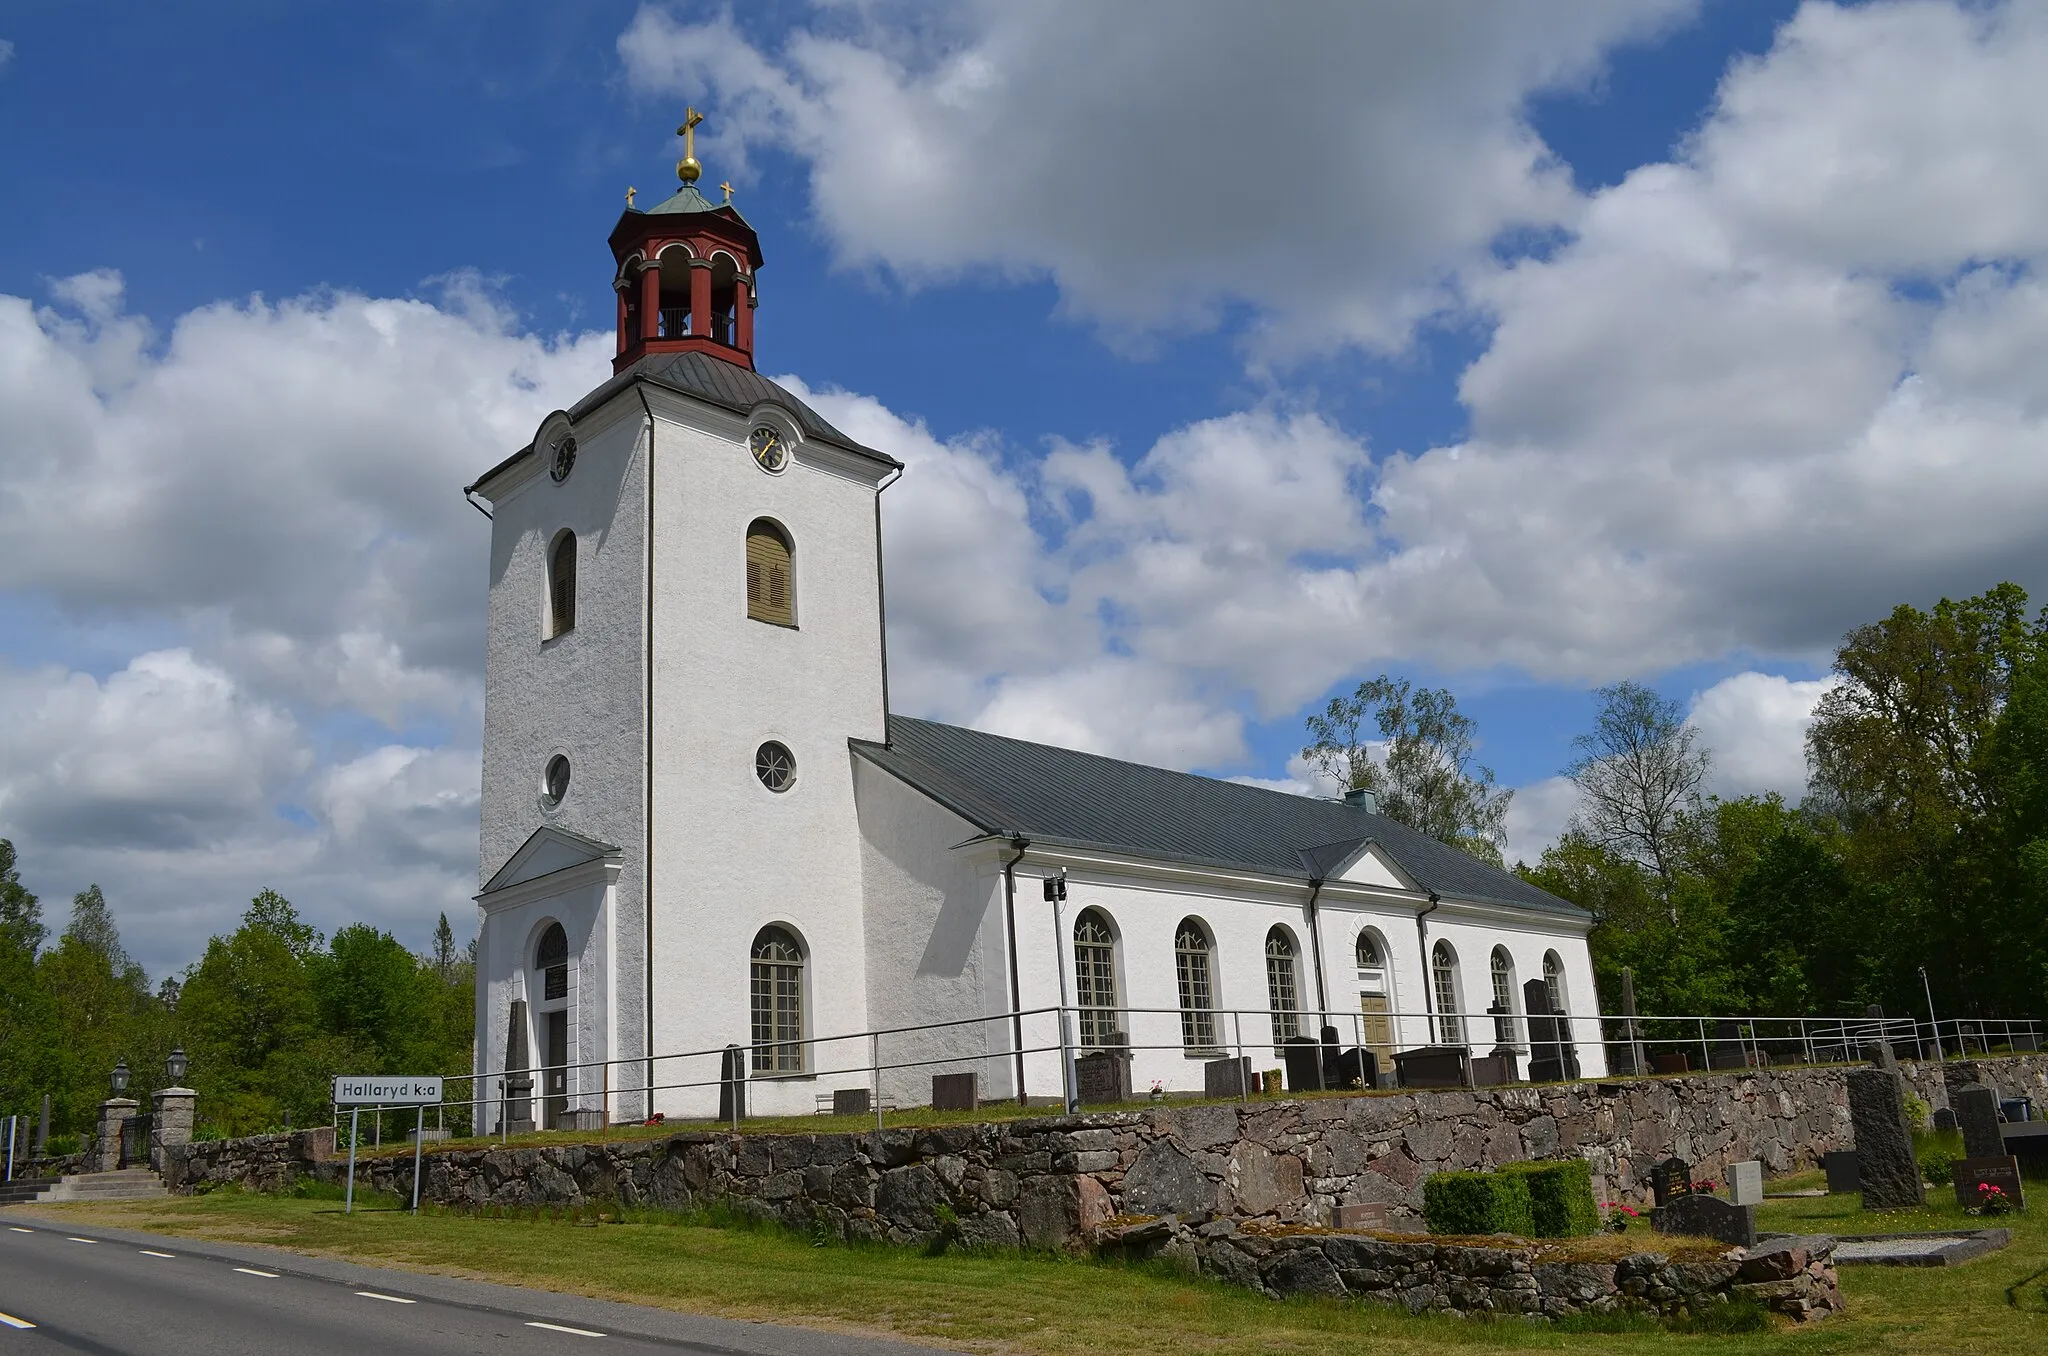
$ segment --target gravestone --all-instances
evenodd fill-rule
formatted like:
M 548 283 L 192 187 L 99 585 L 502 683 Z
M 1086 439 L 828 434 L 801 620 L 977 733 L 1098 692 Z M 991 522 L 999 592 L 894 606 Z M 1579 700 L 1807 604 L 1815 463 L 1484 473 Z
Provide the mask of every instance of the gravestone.
M 1324 1090 L 1321 1049 L 1318 1043 L 1305 1036 L 1294 1036 L 1282 1042 L 1281 1049 L 1286 1072 L 1286 1087 L 1289 1092 L 1311 1092 Z
M 1848 1101 L 1858 1156 L 1859 1182 L 1865 1209 L 1891 1209 L 1924 1204 L 1924 1187 L 1903 1110 L 1903 1083 L 1897 1075 L 1876 1068 L 1859 1068 L 1847 1074 Z
M 528 1071 L 527 1022 L 527 1005 L 524 999 L 512 999 L 508 1007 L 508 1033 L 506 1045 L 506 1062 L 502 1086 L 504 1101 L 502 1117 L 506 1134 L 531 1133 L 535 1128 L 532 1099 L 534 1080 Z
M 1502 1047 L 1487 1056 L 1473 1058 L 1471 1062 L 1473 1087 L 1493 1087 L 1510 1085 L 1517 1082 L 1517 1054 L 1514 1050 Z
M 1996 1092 L 1978 1083 L 1956 1089 L 1951 1095 L 1951 1104 L 1963 1141 L 1965 1157 L 1973 1159 L 2002 1157 L 2005 1151 L 2001 1132 Z
M 1652 1228 L 1660 1233 L 1707 1237 L 1735 1246 L 1754 1247 L 1757 1242 L 1755 1205 L 1736 1205 L 1707 1194 L 1688 1194 L 1674 1199 L 1668 1204 L 1655 1208 L 1652 1213 Z
M 1387 1231 L 1391 1225 L 1390 1207 L 1384 1203 L 1347 1203 L 1334 1206 L 1332 1213 L 1332 1227 L 1341 1230 L 1372 1230 Z
M 1884 1036 L 1882 1007 L 1878 1005 L 1868 1005 L 1866 1012 L 1867 1017 L 1873 1024 L 1862 1047 L 1862 1056 L 1874 1065 L 1888 1071 L 1897 1071 L 1897 1063 L 1895 1055 L 1889 1043 Z
M 1691 1166 L 1684 1160 L 1675 1156 L 1661 1161 L 1654 1165 L 1651 1175 L 1653 1199 L 1657 1206 L 1663 1206 L 1683 1196 L 1693 1194 L 1692 1185 Z
M 1128 1038 L 1123 1032 L 1112 1032 L 1109 1039 L 1108 1047 L 1083 1056 L 1075 1061 L 1076 1097 L 1081 1104 L 1093 1105 L 1119 1103 L 1131 1100 Z
M 1948 1107 L 1939 1107 L 1932 1112 L 1932 1128 L 1937 1132 L 1953 1132 L 1959 1130 L 1959 1123 L 1955 1111 Z
M 1732 1163 L 1729 1168 L 1730 1194 L 1732 1202 L 1737 1205 L 1760 1205 L 1764 1199 L 1763 1168 L 1760 1160 Z
M 1744 1068 L 1748 1063 L 1747 1052 L 1742 1042 L 1738 1024 L 1732 1020 L 1723 1020 L 1717 1024 L 1715 1036 L 1709 1052 L 1709 1068 L 1714 1070 Z
M 1325 1087 L 1332 1090 L 1369 1089 L 1376 1085 L 1377 1058 L 1372 1052 L 1356 1047 L 1338 1053 L 1333 1046 L 1326 1045 L 1323 1051 Z
M 722 1053 L 718 1118 L 722 1122 L 732 1122 L 746 1117 L 746 1052 L 736 1045 L 728 1045 Z
M 974 1111 L 979 1107 L 978 1075 L 972 1071 L 958 1073 L 936 1074 L 932 1077 L 932 1106 L 934 1110 L 951 1111 Z
M 1575 1072 L 1567 1072 L 1562 1023 L 1550 1010 L 1549 987 L 1540 979 L 1531 979 L 1523 985 L 1524 1009 L 1530 1043 L 1529 1080 L 1533 1082 L 1557 1082 L 1576 1077 Z
M 1981 1188 L 1987 1185 L 1999 1188 L 2015 1209 L 2023 1209 L 2025 1203 L 2017 1158 L 2008 1155 L 1966 1158 L 1953 1164 L 1953 1184 L 1958 1205 L 1967 1208 L 1979 1207 L 1983 1193 Z
M 832 1095 L 832 1114 L 841 1116 L 870 1114 L 873 1108 L 870 1088 L 835 1089 Z
M 1206 1061 L 1204 1065 L 1204 1093 L 1207 1098 L 1242 1097 L 1255 1090 L 1250 1058 L 1246 1055 Z
M 1430 1046 L 1395 1052 L 1394 1057 L 1399 1085 L 1405 1088 L 1455 1088 L 1472 1086 L 1469 1052 L 1464 1046 Z
M 1654 1074 L 1684 1074 L 1690 1072 L 1690 1053 L 1685 1051 L 1676 1051 L 1652 1054 L 1649 1061 Z
M 1823 1165 L 1826 1176 L 1826 1191 L 1831 1194 L 1853 1194 L 1860 1190 L 1858 1156 L 1855 1150 L 1828 1151 L 1823 1156 Z

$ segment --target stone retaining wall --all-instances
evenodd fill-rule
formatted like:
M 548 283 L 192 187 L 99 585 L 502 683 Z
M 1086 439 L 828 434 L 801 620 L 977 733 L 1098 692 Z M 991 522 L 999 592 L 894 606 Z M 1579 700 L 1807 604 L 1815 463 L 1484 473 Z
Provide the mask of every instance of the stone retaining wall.
M 331 1127 L 316 1127 L 306 1130 L 219 1140 L 199 1141 L 165 1147 L 162 1176 L 172 1192 L 200 1190 L 234 1184 L 254 1191 L 282 1191 L 300 1176 L 339 1181 L 346 1175 L 345 1161 L 335 1159 L 335 1130 Z

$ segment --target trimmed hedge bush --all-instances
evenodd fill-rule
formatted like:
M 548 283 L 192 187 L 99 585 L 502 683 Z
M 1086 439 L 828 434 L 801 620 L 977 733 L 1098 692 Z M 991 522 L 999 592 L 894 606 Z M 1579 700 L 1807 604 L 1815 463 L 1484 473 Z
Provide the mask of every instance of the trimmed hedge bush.
M 1523 1178 L 1527 1183 L 1535 1232 L 1537 1237 L 1572 1237 L 1596 1233 L 1600 1226 L 1600 1218 L 1591 1183 L 1589 1165 L 1582 1159 L 1560 1161 L 1528 1162 L 1505 1165 L 1500 1172 Z
M 1486 1235 L 1503 1232 L 1526 1238 L 1536 1236 L 1528 1177 L 1523 1174 L 1461 1172 L 1447 1172 L 1432 1174 L 1424 1183 L 1424 1218 L 1431 1233 L 1463 1235 Z

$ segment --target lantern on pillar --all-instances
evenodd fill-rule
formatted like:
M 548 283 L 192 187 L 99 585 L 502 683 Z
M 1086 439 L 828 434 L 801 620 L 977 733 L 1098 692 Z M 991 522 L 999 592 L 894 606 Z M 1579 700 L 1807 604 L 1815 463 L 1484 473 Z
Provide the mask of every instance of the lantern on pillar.
M 180 1086 L 188 1069 L 188 1058 L 181 1046 L 176 1046 L 168 1055 L 165 1062 L 165 1071 L 171 1086 Z
M 110 1078 L 113 1094 L 116 1098 L 124 1095 L 130 1083 L 131 1075 L 124 1056 L 117 1061 Z

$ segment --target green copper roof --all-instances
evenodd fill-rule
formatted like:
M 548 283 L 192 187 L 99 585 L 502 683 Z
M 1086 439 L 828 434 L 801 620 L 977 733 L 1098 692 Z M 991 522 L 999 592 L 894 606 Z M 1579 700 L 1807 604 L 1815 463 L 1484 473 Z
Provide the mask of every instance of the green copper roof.
M 718 205 L 711 202 L 702 195 L 693 184 L 684 183 L 673 196 L 648 210 L 648 214 L 682 214 L 714 211 Z

